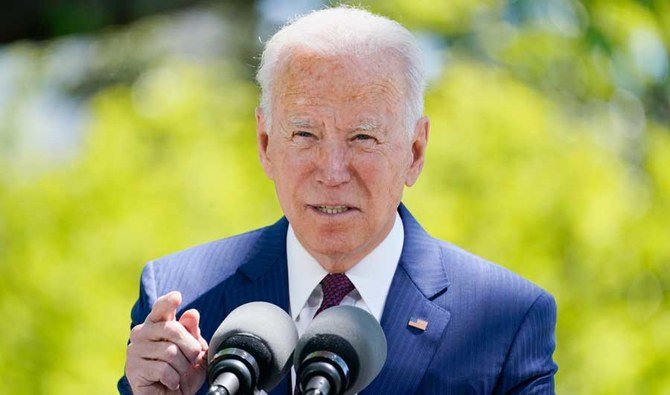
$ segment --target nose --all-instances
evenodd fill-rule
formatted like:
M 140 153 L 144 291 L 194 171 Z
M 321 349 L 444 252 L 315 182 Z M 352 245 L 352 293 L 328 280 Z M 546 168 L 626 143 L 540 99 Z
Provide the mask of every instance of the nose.
M 327 186 L 337 186 L 348 182 L 351 177 L 348 166 L 347 149 L 343 144 L 336 142 L 324 142 L 319 151 L 317 162 L 318 169 L 317 174 L 317 181 Z

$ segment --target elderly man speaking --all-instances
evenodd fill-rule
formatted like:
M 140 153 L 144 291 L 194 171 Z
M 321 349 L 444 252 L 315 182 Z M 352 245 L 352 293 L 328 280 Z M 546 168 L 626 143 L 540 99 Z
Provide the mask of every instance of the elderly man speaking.
M 334 291 L 341 295 L 337 303 L 357 306 L 371 313 L 380 322 L 388 341 L 388 357 L 380 374 L 363 394 L 553 394 L 556 366 L 553 360 L 556 307 L 551 295 L 509 271 L 451 245 L 430 237 L 401 202 L 404 187 L 415 184 L 424 165 L 430 122 L 423 114 L 424 79 L 420 52 L 411 33 L 394 21 L 355 8 L 339 7 L 312 12 L 284 27 L 267 42 L 257 78 L 261 88 L 261 103 L 256 112 L 258 153 L 264 171 L 273 182 L 284 217 L 271 226 L 182 251 L 148 263 L 143 271 L 139 298 L 132 310 L 132 326 L 124 377 L 118 382 L 121 394 L 204 393 L 207 344 L 219 324 L 234 308 L 251 301 L 268 301 L 290 312 L 301 334 Z M 291 394 L 289 377 L 270 394 Z

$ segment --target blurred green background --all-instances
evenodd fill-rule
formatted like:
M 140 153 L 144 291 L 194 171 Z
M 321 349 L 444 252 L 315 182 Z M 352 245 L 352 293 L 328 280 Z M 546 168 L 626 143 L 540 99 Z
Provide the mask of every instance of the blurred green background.
M 115 380 L 122 374 L 130 308 L 137 296 L 139 274 L 144 262 L 167 253 L 271 223 L 281 216 L 272 187 L 256 161 L 253 111 L 259 94 L 252 78 L 261 44 L 291 15 L 323 6 L 321 1 L 268 0 L 227 2 L 157 1 L 54 1 L 42 6 L 25 2 L 5 9 L 0 20 L 0 158 L 0 314 L 4 322 L 0 339 L 0 394 L 115 393 Z M 440 0 L 361 1 L 356 3 L 396 19 L 416 32 L 425 51 L 430 80 L 425 109 L 433 121 L 427 161 L 420 183 L 406 192 L 405 202 L 429 232 L 518 272 L 554 294 L 559 307 L 556 391 L 561 394 L 670 394 L 670 1 L 664 0 Z

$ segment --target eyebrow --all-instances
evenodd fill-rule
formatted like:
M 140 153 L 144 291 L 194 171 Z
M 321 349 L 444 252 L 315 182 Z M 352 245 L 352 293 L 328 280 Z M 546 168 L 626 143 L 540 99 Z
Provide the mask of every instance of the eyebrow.
M 379 124 L 373 121 L 364 121 L 356 127 L 353 129 L 356 130 L 369 131 L 376 130 L 380 128 Z
M 299 128 L 308 128 L 312 126 L 312 124 L 309 120 L 301 119 L 292 119 L 288 122 L 292 127 Z
M 310 120 L 298 118 L 288 120 L 289 125 L 294 128 L 309 128 L 313 127 L 313 123 Z M 353 128 L 353 130 L 366 131 L 371 131 L 379 129 L 380 125 L 376 122 L 372 121 L 365 121 Z

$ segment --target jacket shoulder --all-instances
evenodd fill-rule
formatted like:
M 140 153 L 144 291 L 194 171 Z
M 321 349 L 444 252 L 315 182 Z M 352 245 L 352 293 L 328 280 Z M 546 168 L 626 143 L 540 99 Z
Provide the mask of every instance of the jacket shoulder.
M 157 297 L 173 290 L 180 290 L 187 300 L 189 294 L 200 294 L 215 286 L 229 277 L 243 264 L 261 235 L 269 227 L 265 227 L 237 235 L 213 241 L 170 254 L 148 262 L 143 269 L 142 278 L 143 283 L 154 286 L 152 294 Z
M 452 244 L 438 240 L 440 247 L 445 272 L 450 281 L 449 291 L 450 299 L 464 301 L 468 301 L 469 308 L 476 307 L 488 314 L 498 313 L 511 317 L 523 317 L 533 304 L 542 296 L 553 299 L 550 294 L 537 285 L 506 268 L 476 255 Z
M 437 385 L 452 388 L 454 393 L 474 392 L 479 393 L 512 393 L 521 388 L 525 389 L 524 393 L 553 393 L 553 375 L 557 369 L 552 357 L 555 346 L 554 331 L 556 319 L 556 305 L 552 296 L 540 287 L 503 267 L 448 243 L 438 241 L 445 273 L 449 280 L 448 289 L 434 301 L 450 313 L 450 319 L 439 348 L 426 377 L 432 377 L 423 383 L 426 388 Z M 449 376 L 444 375 L 445 366 L 449 366 Z

